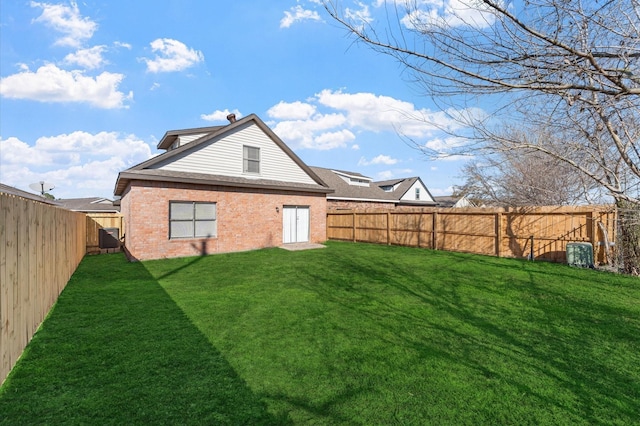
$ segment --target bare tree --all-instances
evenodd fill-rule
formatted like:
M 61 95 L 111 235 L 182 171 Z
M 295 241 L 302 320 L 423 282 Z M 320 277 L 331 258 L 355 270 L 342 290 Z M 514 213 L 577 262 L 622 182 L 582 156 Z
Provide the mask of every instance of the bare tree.
M 553 157 L 534 151 L 497 150 L 493 153 L 473 160 L 465 165 L 462 170 L 464 184 L 456 189 L 457 195 L 464 195 L 478 205 L 517 206 L 571 205 L 593 201 L 598 195 L 592 181 L 587 179 L 568 164 Z M 531 139 L 530 135 L 521 134 L 520 139 Z M 549 135 L 539 134 L 533 137 L 549 138 Z
M 444 0 L 437 8 L 433 2 L 396 0 L 383 3 L 385 19 L 377 21 L 356 13 L 339 0 L 325 0 L 324 5 L 331 16 L 345 27 L 357 40 L 401 62 L 417 84 L 445 110 L 473 131 L 463 135 L 469 142 L 446 151 L 428 154 L 456 154 L 496 147 L 503 151 L 535 151 L 566 164 L 607 191 L 620 206 L 640 208 L 640 50 L 640 0 L 525 0 L 513 3 L 502 0 Z M 512 132 L 504 132 L 504 126 L 517 126 L 525 132 L 543 129 L 565 143 L 557 144 L 539 140 L 512 138 Z M 632 237 L 628 261 L 631 271 L 640 271 L 640 242 Z

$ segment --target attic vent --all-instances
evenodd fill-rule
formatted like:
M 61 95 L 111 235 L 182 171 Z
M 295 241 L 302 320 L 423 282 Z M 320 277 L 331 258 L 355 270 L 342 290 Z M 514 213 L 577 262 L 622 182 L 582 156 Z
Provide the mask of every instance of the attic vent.
M 227 117 L 226 117 L 229 122 L 232 123 L 236 122 L 236 115 L 233 113 L 229 114 L 228 113 Z

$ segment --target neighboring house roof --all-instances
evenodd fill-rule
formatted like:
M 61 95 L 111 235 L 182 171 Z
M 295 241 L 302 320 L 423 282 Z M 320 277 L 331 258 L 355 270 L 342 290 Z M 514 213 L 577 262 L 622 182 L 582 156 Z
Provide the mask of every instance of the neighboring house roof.
M 167 151 L 129 169 L 119 173 L 114 192 L 116 196 L 122 195 L 128 184 L 133 180 L 164 181 L 249 188 L 261 188 L 322 193 L 330 193 L 331 189 L 263 122 L 253 113 L 241 119 L 231 121 L 229 125 L 168 131 L 157 146 Z M 292 179 L 282 178 L 274 172 L 253 176 L 221 172 L 212 166 L 214 162 L 221 169 L 221 165 L 231 162 L 227 159 L 211 157 L 216 152 L 206 149 L 223 140 L 234 144 L 251 144 L 255 142 L 251 139 L 252 135 L 262 139 L 267 138 L 280 150 L 276 154 L 294 169 L 304 179 Z M 263 163 L 272 168 L 277 166 L 265 158 Z M 258 133 L 248 133 L 252 126 L 258 129 Z M 284 167 L 281 163 L 277 167 Z
M 434 197 L 438 207 L 460 208 L 461 207 L 475 207 L 475 204 L 469 200 L 465 197 L 443 196 Z
M 105 198 L 97 197 L 90 197 L 88 198 L 61 199 L 57 200 L 63 208 L 70 210 L 88 213 L 109 212 L 115 213 L 120 211 L 114 204 L 113 201 Z
M 379 186 L 369 183 L 372 179 L 358 173 L 317 167 L 310 167 L 334 192 L 326 196 L 328 200 L 363 201 L 389 203 L 395 203 L 397 200 L 390 194 L 384 192 Z M 346 182 L 351 178 L 355 178 L 352 184 Z M 361 186 L 357 181 L 363 181 Z
M 434 198 L 426 186 L 419 177 L 410 177 L 406 178 L 403 178 L 381 181 L 374 182 L 374 184 L 393 197 L 398 202 L 405 205 L 428 206 L 435 206 L 436 204 Z M 414 196 L 410 192 L 413 188 L 417 188 L 424 189 L 425 193 L 426 194 L 420 193 L 420 199 L 416 200 Z
M 40 195 L 35 194 L 13 187 L 0 183 L 0 192 L 3 193 L 21 197 L 27 199 L 40 202 L 47 204 L 54 205 L 60 205 L 55 201 L 47 198 Z

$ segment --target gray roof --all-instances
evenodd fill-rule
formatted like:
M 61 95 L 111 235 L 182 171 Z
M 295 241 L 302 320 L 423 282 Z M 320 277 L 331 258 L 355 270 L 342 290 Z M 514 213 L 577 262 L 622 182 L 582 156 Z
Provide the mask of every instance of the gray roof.
M 250 188 L 259 188 L 313 192 L 326 193 L 332 192 L 322 180 L 263 122 L 254 113 L 224 126 L 168 131 L 158 146 L 169 147 L 178 135 L 206 133 L 205 135 L 187 144 L 161 154 L 119 173 L 114 191 L 114 195 L 122 195 L 127 186 L 132 180 L 163 181 Z M 156 169 L 149 169 L 149 167 L 183 153 L 237 128 L 243 125 L 252 121 L 301 168 L 315 181 L 317 185 L 293 183 L 261 179 L 246 179 L 246 178 L 183 172 L 173 172 Z
M 133 170 L 131 169 L 120 173 L 119 179 L 128 181 L 135 180 L 173 182 L 210 185 L 217 186 L 248 188 L 257 188 L 283 190 L 293 190 L 307 192 L 327 193 L 331 192 L 329 188 L 317 185 L 261 179 L 253 179 L 221 175 L 216 175 L 155 169 Z
M 61 206 L 69 210 L 88 213 L 99 212 L 118 212 L 119 208 L 114 205 L 112 200 L 100 197 L 90 197 L 86 198 L 62 199 L 57 200 Z
M 56 201 L 46 198 L 40 195 L 21 190 L 17 188 L 7 185 L 0 183 L 0 192 L 11 195 L 18 196 L 23 198 L 48 204 L 57 206 L 58 204 Z
M 452 207 L 461 200 L 467 198 L 463 196 L 436 196 L 438 197 L 434 197 L 438 207 Z M 466 200 L 469 204 L 469 206 L 475 206 L 475 204 L 467 199 Z
M 388 186 L 393 186 L 407 179 L 403 178 L 400 178 L 398 179 L 394 179 L 382 181 L 378 181 L 374 182 L 376 185 L 381 187 Z
M 378 186 L 372 183 L 370 186 L 351 185 L 344 181 L 336 172 L 352 176 L 366 178 L 366 176 L 353 172 L 341 171 L 317 167 L 310 167 L 330 188 L 334 190 L 333 194 L 326 195 L 328 199 L 356 200 L 357 201 L 371 201 L 392 203 L 397 201 L 392 193 L 388 193 L 384 191 Z

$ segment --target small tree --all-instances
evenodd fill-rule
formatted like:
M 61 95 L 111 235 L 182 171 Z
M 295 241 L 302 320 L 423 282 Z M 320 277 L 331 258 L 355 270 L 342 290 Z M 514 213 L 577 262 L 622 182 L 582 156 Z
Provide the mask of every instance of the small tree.
M 456 154 L 499 149 L 504 152 L 536 152 L 565 164 L 606 191 L 626 211 L 640 208 L 640 74 L 640 0 L 528 0 L 512 3 L 501 0 L 463 0 L 436 2 L 445 7 L 434 6 L 435 2 L 401 1 L 384 2 L 385 20 L 375 21 L 342 5 L 340 1 L 325 0 L 324 5 L 331 16 L 340 23 L 359 41 L 401 62 L 419 86 L 445 110 L 473 131 L 463 135 L 469 142 L 435 154 Z M 621 226 L 621 238 L 628 242 L 622 249 L 626 271 L 640 271 L 640 242 L 637 230 Z M 526 133 L 542 129 L 564 143 L 559 144 L 537 139 L 513 138 L 513 132 L 504 132 L 505 127 L 517 127 Z

